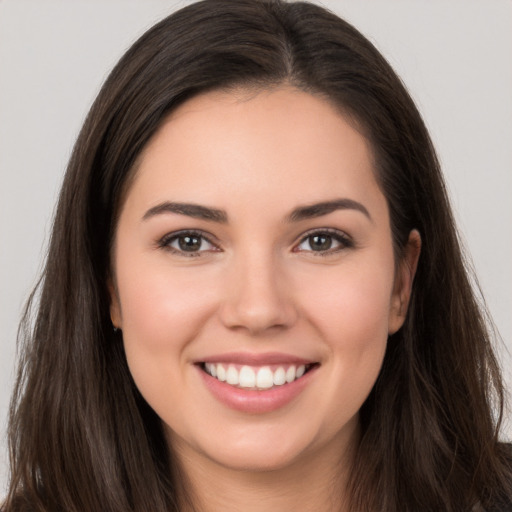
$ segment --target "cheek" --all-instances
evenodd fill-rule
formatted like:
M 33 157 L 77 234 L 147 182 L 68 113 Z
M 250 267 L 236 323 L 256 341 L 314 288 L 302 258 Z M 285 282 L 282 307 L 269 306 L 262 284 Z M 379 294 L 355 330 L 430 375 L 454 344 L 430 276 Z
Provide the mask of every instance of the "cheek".
M 311 286 L 307 286 L 309 293 L 304 295 L 305 310 L 309 312 L 311 320 L 330 342 L 333 349 L 344 346 L 356 350 L 363 350 L 378 340 L 387 339 L 388 322 L 393 286 L 393 263 L 391 258 L 389 263 L 370 262 L 365 265 L 347 265 L 342 269 L 332 269 L 321 276 L 311 276 Z
M 121 304 L 122 328 L 126 355 L 131 372 L 139 387 L 143 388 L 146 380 L 164 383 L 173 373 L 169 370 L 180 371 L 186 363 L 183 354 L 184 349 L 196 336 L 199 328 L 215 308 L 212 288 L 206 286 L 204 279 L 197 276 L 200 270 L 192 277 L 192 273 L 171 271 L 168 265 L 153 261 L 148 265 L 143 256 L 139 261 L 118 262 L 117 273 L 118 286 Z
M 212 290 L 216 289 L 205 286 L 206 275 L 200 279 L 192 278 L 192 273 L 171 271 L 168 265 L 158 265 L 153 261 L 151 265 L 142 264 L 124 267 L 119 261 L 118 270 L 118 284 L 121 304 L 123 340 L 128 366 L 133 379 L 139 391 L 149 404 L 165 422 L 179 428 L 181 420 L 176 418 L 172 411 L 184 409 L 191 400 L 187 392 L 190 387 L 191 372 L 186 370 L 190 365 L 187 348 L 197 336 L 198 331 L 211 315 L 215 308 Z
M 315 286 L 308 287 L 313 291 L 304 300 L 304 310 L 308 312 L 309 320 L 324 341 L 329 355 L 327 359 L 330 378 L 322 396 L 323 406 L 336 420 L 327 428 L 336 430 L 336 426 L 346 423 L 359 409 L 371 390 L 379 374 L 386 348 L 388 335 L 388 321 L 393 282 L 393 261 L 391 257 L 390 263 L 383 266 L 372 264 L 359 267 L 347 265 L 342 272 L 335 269 L 320 280 L 316 275 Z

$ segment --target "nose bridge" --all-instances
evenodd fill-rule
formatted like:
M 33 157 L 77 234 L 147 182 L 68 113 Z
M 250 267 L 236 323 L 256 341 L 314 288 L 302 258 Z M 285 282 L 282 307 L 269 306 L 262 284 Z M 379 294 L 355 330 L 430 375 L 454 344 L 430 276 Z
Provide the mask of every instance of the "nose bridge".
M 287 284 L 286 274 L 278 257 L 267 248 L 241 253 L 235 257 L 229 272 L 227 292 L 223 309 L 223 322 L 230 328 L 244 328 L 252 333 L 256 333 L 278 327 L 282 328 L 289 327 L 295 319 L 296 315 Z

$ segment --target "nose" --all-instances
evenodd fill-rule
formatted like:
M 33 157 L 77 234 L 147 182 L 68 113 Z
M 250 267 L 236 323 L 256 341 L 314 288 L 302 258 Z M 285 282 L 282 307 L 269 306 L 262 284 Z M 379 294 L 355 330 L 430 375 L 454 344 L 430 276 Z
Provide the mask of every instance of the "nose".
M 228 329 L 243 330 L 253 335 L 260 335 L 270 331 L 281 330 L 291 327 L 297 319 L 297 310 L 293 301 L 293 295 L 282 270 L 272 257 L 252 255 L 254 256 L 235 263 L 226 282 L 226 294 L 220 310 L 221 321 Z

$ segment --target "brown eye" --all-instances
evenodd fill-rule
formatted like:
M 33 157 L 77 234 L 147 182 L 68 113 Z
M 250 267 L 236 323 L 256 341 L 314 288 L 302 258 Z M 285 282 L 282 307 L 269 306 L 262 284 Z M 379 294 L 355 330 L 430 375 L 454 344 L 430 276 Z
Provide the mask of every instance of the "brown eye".
M 313 251 L 324 251 L 328 250 L 332 247 L 333 241 L 332 236 L 325 234 L 316 234 L 308 237 L 308 241 L 309 245 Z
M 178 255 L 189 256 L 199 256 L 203 253 L 208 252 L 216 252 L 220 249 L 216 245 L 211 242 L 201 232 L 187 231 L 182 231 L 180 232 L 170 233 L 159 240 L 158 245 L 160 248 L 168 250 Z
M 332 232 L 329 230 L 327 231 L 317 231 L 307 234 L 302 239 L 295 249 L 296 252 L 316 253 L 320 255 L 326 255 L 338 252 L 344 249 L 353 247 L 354 245 L 351 239 L 342 232 L 336 230 Z
M 194 235 L 183 235 L 176 238 L 180 250 L 187 252 L 195 252 L 200 250 L 202 245 L 203 241 L 202 237 Z

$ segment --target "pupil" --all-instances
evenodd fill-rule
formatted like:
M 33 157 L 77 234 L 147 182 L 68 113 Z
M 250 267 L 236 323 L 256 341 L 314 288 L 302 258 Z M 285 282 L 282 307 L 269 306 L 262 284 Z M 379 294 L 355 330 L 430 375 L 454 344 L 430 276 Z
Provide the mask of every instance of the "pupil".
M 322 250 L 326 250 L 330 249 L 332 244 L 332 240 L 331 236 L 327 235 L 312 235 L 310 238 L 310 244 L 313 250 L 321 251 Z
M 201 238 L 197 236 L 181 236 L 178 240 L 179 246 L 181 250 L 190 252 L 199 250 L 201 243 Z

